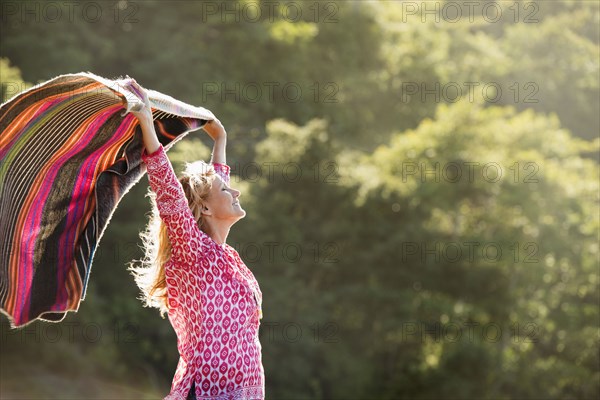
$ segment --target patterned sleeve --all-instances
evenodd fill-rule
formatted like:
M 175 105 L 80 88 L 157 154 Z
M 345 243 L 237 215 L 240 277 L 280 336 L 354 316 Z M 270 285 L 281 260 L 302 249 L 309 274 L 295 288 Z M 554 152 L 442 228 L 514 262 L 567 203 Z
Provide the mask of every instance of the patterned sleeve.
M 200 230 L 189 206 L 182 187 L 176 176 L 172 166 L 166 155 L 162 144 L 156 151 L 149 155 L 143 149 L 142 160 L 146 165 L 150 187 L 156 194 L 156 201 L 160 217 L 166 225 L 172 248 L 172 258 L 189 263 L 194 262 L 192 247 L 200 248 L 202 242 L 206 243 L 208 236 Z

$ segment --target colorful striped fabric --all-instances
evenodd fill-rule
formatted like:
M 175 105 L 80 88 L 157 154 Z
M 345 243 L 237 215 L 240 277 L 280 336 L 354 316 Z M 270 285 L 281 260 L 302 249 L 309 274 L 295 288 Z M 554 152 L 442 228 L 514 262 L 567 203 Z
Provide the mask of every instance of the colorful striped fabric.
M 141 160 L 142 138 L 137 118 L 128 111 L 140 105 L 139 99 L 123 87 L 124 79 L 109 80 L 89 73 L 63 75 L 36 86 L 16 96 L 0 106 L 0 308 L 10 318 L 12 327 L 20 327 L 34 320 L 61 321 L 68 311 L 76 311 L 84 298 L 95 250 L 120 199 L 147 172 Z M 148 90 L 159 140 L 167 150 L 188 133 L 201 127 L 215 116 L 208 110 L 189 105 L 156 91 Z

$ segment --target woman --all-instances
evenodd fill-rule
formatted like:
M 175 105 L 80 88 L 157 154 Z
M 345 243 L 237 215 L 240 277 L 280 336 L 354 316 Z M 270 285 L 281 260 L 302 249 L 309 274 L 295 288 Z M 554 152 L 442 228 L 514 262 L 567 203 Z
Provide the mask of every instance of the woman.
M 231 226 L 246 215 L 239 202 L 240 192 L 230 187 L 230 167 L 225 163 L 226 133 L 219 120 L 210 121 L 203 128 L 215 142 L 210 166 L 201 161 L 188 165 L 182 177 L 178 180 L 155 132 L 148 96 L 143 88 L 132 79 L 128 85 L 143 101 L 145 108 L 132 112 L 139 120 L 143 134 L 144 149 L 142 159 L 147 168 L 154 213 L 146 230 L 142 235 L 147 252 L 141 266 L 133 269 L 136 280 L 142 291 L 145 303 L 167 313 L 178 339 L 179 361 L 168 399 L 264 399 L 264 376 L 258 332 L 261 316 L 262 294 L 256 280 L 237 253 L 226 241 Z

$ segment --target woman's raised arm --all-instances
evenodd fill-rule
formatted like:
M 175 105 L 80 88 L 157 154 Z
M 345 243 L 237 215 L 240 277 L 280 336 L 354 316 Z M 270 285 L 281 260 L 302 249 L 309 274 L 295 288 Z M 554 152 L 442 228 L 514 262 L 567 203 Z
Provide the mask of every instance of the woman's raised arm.
M 227 135 L 225 130 L 221 122 L 217 119 L 210 121 L 203 126 L 203 128 L 210 137 L 214 140 L 213 149 L 210 162 L 212 164 L 226 164 L 226 153 Z
M 148 154 L 154 153 L 159 147 L 160 143 L 157 137 L 153 122 L 153 118 L 150 103 L 146 91 L 134 80 L 132 79 L 127 82 L 126 87 L 142 100 L 145 105 L 140 111 L 129 111 L 138 118 L 142 129 L 144 145 Z
M 190 248 L 200 248 L 201 242 L 208 242 L 208 236 L 200 230 L 190 208 L 182 186 L 177 178 L 163 147 L 158 140 L 154 126 L 150 106 L 145 90 L 132 80 L 130 88 L 148 105 L 143 109 L 135 112 L 131 111 L 139 120 L 143 134 L 143 139 L 145 148 L 142 152 L 142 159 L 146 165 L 150 187 L 156 195 L 156 204 L 161 218 L 166 226 L 172 249 L 172 256 L 177 259 L 186 261 L 189 266 L 195 253 L 191 252 Z

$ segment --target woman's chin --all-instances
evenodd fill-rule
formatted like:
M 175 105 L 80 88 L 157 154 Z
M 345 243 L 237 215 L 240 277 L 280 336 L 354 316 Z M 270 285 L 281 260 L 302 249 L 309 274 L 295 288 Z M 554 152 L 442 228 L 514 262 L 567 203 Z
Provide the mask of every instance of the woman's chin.
M 234 209 L 239 212 L 243 214 L 244 216 L 246 213 L 246 212 L 239 203 L 233 207 L 235 208 Z
M 237 209 L 234 214 L 237 219 L 240 219 L 245 217 L 246 215 L 246 211 L 241 208 L 242 207 L 237 207 Z

